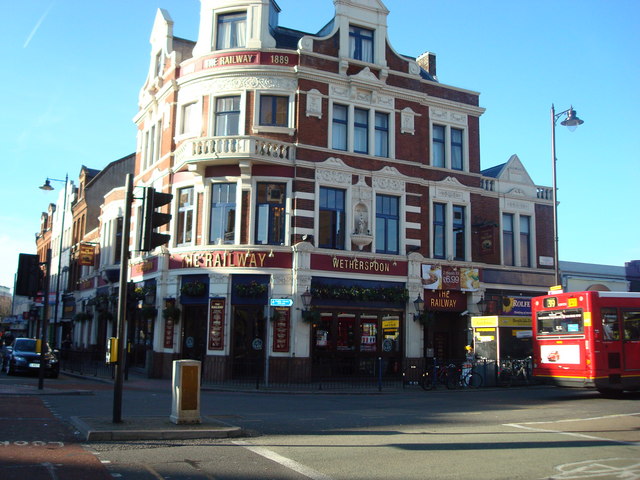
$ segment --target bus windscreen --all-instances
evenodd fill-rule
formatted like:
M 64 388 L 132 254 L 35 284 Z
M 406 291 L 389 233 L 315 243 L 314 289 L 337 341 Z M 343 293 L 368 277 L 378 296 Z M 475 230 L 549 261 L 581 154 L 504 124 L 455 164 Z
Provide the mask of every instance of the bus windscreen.
M 550 335 L 573 334 L 579 334 L 584 332 L 583 313 L 581 309 L 566 309 L 568 310 L 548 311 L 539 311 L 537 314 L 537 331 L 538 335 Z

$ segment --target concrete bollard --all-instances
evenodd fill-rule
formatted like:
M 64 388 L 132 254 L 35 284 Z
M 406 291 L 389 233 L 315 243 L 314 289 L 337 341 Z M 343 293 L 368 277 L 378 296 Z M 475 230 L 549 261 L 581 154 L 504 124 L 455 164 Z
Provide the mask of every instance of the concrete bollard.
M 201 423 L 200 410 L 200 378 L 201 362 L 194 360 L 175 360 L 173 364 L 172 401 L 172 412 L 170 416 L 171 423 L 179 424 L 197 424 Z

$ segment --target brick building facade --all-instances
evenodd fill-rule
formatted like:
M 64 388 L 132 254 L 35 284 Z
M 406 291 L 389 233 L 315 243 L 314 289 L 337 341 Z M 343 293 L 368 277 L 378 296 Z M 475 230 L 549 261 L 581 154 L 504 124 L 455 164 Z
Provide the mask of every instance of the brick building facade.
M 278 4 L 269 0 L 201 0 L 200 27 L 196 42 L 174 37 L 169 13 L 158 9 L 152 31 L 149 73 L 139 95 L 135 185 L 173 194 L 169 244 L 147 253 L 134 252 L 130 277 L 143 296 L 130 335 L 140 354 L 137 361 L 154 376 L 169 376 L 174 358 L 202 359 L 205 379 L 216 380 L 254 375 L 266 357 L 273 377 L 286 374 L 302 380 L 318 375 L 373 374 L 380 357 L 385 375 L 401 375 L 404 361 L 422 359 L 426 353 L 444 358 L 460 357 L 470 339 L 469 315 L 500 312 L 501 298 L 544 293 L 553 281 L 552 205 L 550 188 L 535 186 L 517 156 L 486 171 L 480 165 L 480 118 L 483 113 L 478 93 L 437 82 L 435 54 L 426 53 L 415 59 L 395 52 L 387 34 L 387 7 L 379 0 L 334 0 L 335 16 L 318 33 L 310 34 L 278 25 Z M 138 232 L 141 204 L 135 200 L 132 232 Z M 425 314 L 416 316 L 414 299 L 425 299 Z M 305 291 L 311 295 L 311 306 L 302 305 Z

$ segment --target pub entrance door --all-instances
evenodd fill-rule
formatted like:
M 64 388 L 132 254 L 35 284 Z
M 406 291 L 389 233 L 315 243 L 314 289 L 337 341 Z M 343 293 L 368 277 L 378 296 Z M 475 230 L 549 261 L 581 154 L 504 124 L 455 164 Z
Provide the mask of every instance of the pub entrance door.
M 182 351 L 181 358 L 197 360 L 204 362 L 206 356 L 207 336 L 207 305 L 183 305 L 183 312 Z
M 261 376 L 264 369 L 265 350 L 267 347 L 265 339 L 265 322 L 263 306 L 248 306 L 235 306 L 233 310 L 232 344 L 232 375 L 234 379 L 254 379 Z

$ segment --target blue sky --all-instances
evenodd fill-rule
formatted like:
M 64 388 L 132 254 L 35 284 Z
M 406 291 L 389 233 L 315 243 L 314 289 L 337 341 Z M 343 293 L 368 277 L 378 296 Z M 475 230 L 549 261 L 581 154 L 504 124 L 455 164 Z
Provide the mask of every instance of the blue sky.
M 640 136 L 635 125 L 640 107 L 640 62 L 637 51 L 640 44 L 640 3 L 636 0 L 520 0 L 387 0 L 390 43 L 398 53 L 416 57 L 428 50 L 436 53 L 439 82 L 480 92 L 480 103 L 487 111 L 481 118 L 481 160 L 483 169 L 502 163 L 517 153 L 536 185 L 552 186 L 550 104 L 559 112 L 573 106 L 585 123 L 573 133 L 558 125 L 557 138 L 560 258 L 564 260 L 622 266 L 627 261 L 640 258 Z M 82 164 L 97 170 L 135 150 L 135 129 L 132 120 L 137 110 L 137 94 L 145 79 L 149 60 L 149 37 L 157 7 L 167 9 L 174 21 L 174 35 L 193 40 L 198 36 L 199 0 L 0 0 L 0 38 L 4 53 L 1 71 L 3 91 L 0 152 L 5 179 L 0 198 L 0 285 L 12 287 L 19 252 L 34 253 L 40 215 L 58 196 L 38 189 L 47 177 L 77 179 Z M 332 0 L 277 0 L 282 9 L 280 25 L 315 33 L 334 16 Z

